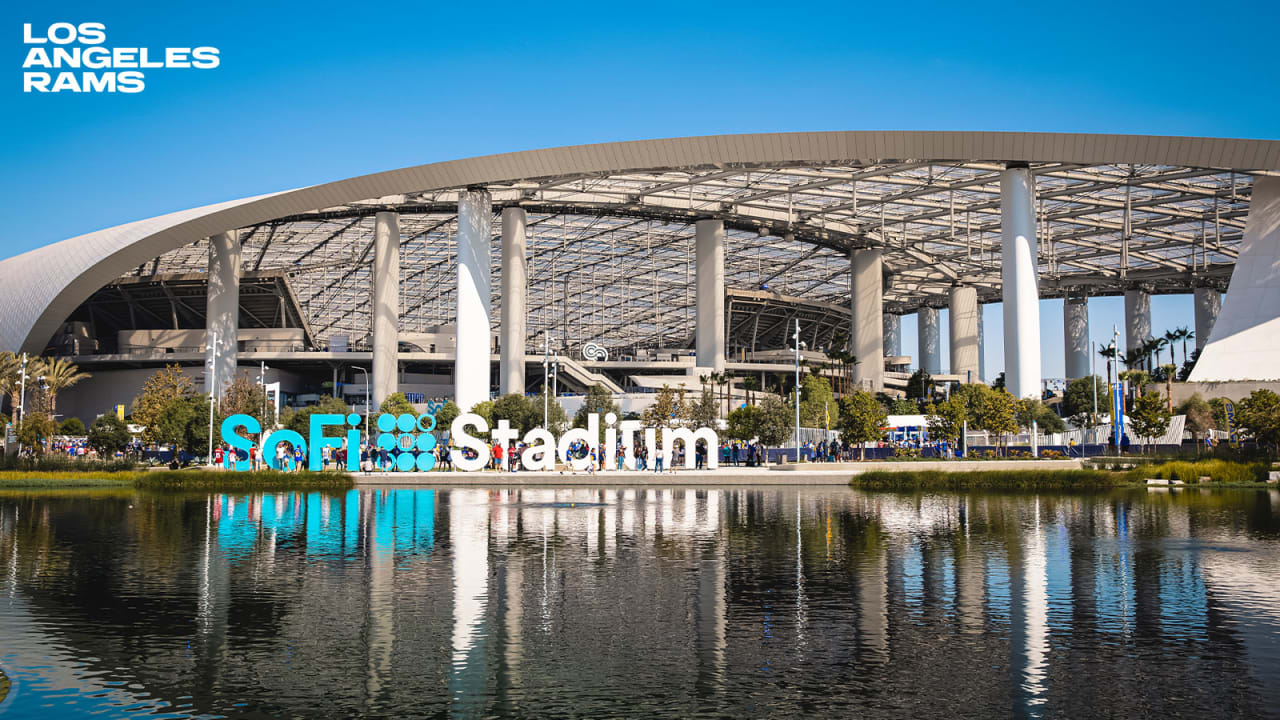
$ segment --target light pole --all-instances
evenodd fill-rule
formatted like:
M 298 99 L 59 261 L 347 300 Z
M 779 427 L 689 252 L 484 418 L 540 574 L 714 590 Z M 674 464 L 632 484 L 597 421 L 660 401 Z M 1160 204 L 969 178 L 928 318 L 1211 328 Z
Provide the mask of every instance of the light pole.
M 21 383 L 19 403 L 19 417 L 17 427 L 20 434 L 25 418 L 25 386 L 27 375 L 26 371 L 28 363 L 28 355 L 23 352 L 21 366 Z M 19 454 L 21 454 L 22 448 L 21 442 L 19 442 Z
M 544 403 L 544 421 L 543 430 L 549 430 L 549 394 L 550 390 L 549 385 L 549 376 L 550 354 L 549 350 L 550 344 L 550 338 L 548 334 L 544 332 L 544 358 L 543 362 L 544 374 L 544 383 L 543 387 Z
M 213 332 L 211 336 L 211 340 L 209 344 L 210 356 L 208 370 L 210 392 L 209 397 L 210 402 L 209 411 L 207 457 L 207 465 L 213 468 L 213 429 L 218 379 L 215 372 L 217 359 L 217 333 Z
M 793 336 L 795 357 L 795 437 L 796 463 L 800 463 L 800 412 L 799 408 L 800 396 L 800 349 L 801 345 L 799 319 L 795 318 L 795 332 Z
M 1091 421 L 1091 434 L 1095 442 L 1097 441 L 1097 415 L 1098 403 L 1096 381 L 1096 361 L 1097 353 L 1096 342 L 1091 342 L 1091 350 L 1090 354 L 1091 360 L 1091 383 L 1093 394 L 1093 411 Z M 1083 456 L 1083 447 L 1082 449 L 1082 458 Z
M 370 386 L 369 371 L 361 366 L 353 366 L 353 368 L 364 373 L 366 383 L 366 389 L 365 393 L 366 397 L 365 410 L 365 437 L 368 438 L 370 430 L 369 419 L 370 397 L 369 391 Z

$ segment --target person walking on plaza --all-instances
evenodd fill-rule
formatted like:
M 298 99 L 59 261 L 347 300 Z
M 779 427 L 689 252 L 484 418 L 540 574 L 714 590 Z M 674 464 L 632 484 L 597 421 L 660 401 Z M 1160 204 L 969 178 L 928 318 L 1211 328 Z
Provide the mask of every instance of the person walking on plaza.
M 655 449 L 654 462 L 654 472 L 658 474 L 663 473 L 663 462 L 664 458 L 662 448 Z

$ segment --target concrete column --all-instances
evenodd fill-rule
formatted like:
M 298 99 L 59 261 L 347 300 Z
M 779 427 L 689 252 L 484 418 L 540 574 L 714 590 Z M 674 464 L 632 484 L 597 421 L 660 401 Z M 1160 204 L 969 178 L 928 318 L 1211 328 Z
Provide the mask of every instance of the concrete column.
M 951 373 L 960 376 L 963 382 L 980 382 L 978 355 L 979 350 L 978 335 L 978 316 L 980 309 L 977 300 L 976 289 L 972 287 L 956 286 L 951 289 L 949 315 Z
M 1254 176 L 1249 211 L 1226 297 L 1222 302 L 1221 312 L 1209 334 L 1209 340 L 1189 379 L 1193 381 L 1223 381 L 1273 378 L 1277 376 L 1277 360 L 1280 356 L 1280 267 L 1280 177 Z
M 212 366 L 207 368 L 205 375 L 205 394 L 212 393 L 219 397 L 233 380 L 237 365 L 238 345 L 239 285 L 241 258 L 241 247 L 238 231 L 230 231 L 209 237 L 210 250 L 208 272 L 206 317 L 207 343 L 216 336 L 216 359 Z
M 1150 297 L 1146 291 L 1139 289 L 1131 289 L 1125 291 L 1124 299 L 1126 352 L 1134 350 L 1152 337 L 1151 330 Z
M 851 256 L 850 292 L 851 296 L 851 351 L 857 360 L 853 370 L 856 387 L 874 392 L 882 391 L 884 387 L 884 352 L 883 273 L 882 250 L 874 248 L 853 250 Z
M 978 331 L 977 335 L 978 343 L 978 380 L 984 383 L 987 376 L 985 370 L 985 332 L 984 307 L 980 302 L 977 311 L 977 319 Z
M 1064 301 L 1064 335 L 1065 371 L 1067 380 L 1085 377 L 1090 374 L 1090 362 L 1091 358 L 1090 345 L 1088 303 L 1087 297 L 1066 297 Z
M 399 254 L 400 236 L 397 213 L 380 211 L 375 217 L 374 256 L 372 307 L 372 338 L 371 404 L 376 408 L 390 395 L 398 391 L 398 333 L 400 262 Z
M 502 215 L 502 263 L 501 288 L 502 292 L 500 362 L 501 394 L 523 393 L 525 386 L 526 311 L 527 269 L 526 234 L 527 212 L 521 208 L 510 207 L 504 209 Z
M 1200 351 L 1208 341 L 1217 318 L 1221 307 L 1221 294 L 1216 288 L 1208 287 L 1198 287 L 1194 289 L 1195 348 Z
M 490 251 L 492 224 L 492 209 L 489 192 L 482 190 L 467 190 L 459 194 L 457 248 L 458 258 L 455 379 L 455 402 L 462 411 L 469 411 L 475 404 L 488 400 L 490 395 L 491 348 L 490 307 L 491 298 Z
M 936 375 L 941 373 L 940 357 L 940 325 L 938 308 L 922 307 L 918 309 L 918 366 L 930 375 Z
M 1041 397 L 1041 367 L 1037 248 L 1033 180 L 1030 168 L 1024 164 L 1011 164 L 1003 172 L 1001 178 L 1002 272 L 1002 293 L 1004 320 L 1005 373 L 1006 389 L 1016 397 Z
M 724 261 L 725 230 L 722 220 L 705 219 L 697 221 L 695 227 L 696 277 L 696 363 L 698 367 L 712 368 L 716 372 L 723 372 L 725 368 Z
M 883 335 L 884 353 L 886 357 L 891 356 L 899 356 L 902 354 L 901 345 L 901 315 L 886 313 L 883 316 Z

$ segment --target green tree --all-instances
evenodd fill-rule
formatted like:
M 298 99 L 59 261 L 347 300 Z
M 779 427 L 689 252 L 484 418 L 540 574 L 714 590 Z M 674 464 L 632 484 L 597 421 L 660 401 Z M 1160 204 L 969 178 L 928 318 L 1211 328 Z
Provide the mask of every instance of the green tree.
M 446 401 L 435 414 L 437 430 L 445 431 L 449 430 L 454 419 L 460 414 L 460 410 L 456 404 L 452 401 Z M 538 415 L 540 416 L 540 406 Z
M 913 399 L 928 400 L 932 393 L 932 378 L 924 369 L 917 369 L 909 378 L 906 387 L 906 398 Z
M 744 441 L 749 441 L 756 437 L 762 411 L 756 405 L 748 405 L 730 412 L 727 419 L 727 436 Z
M 281 413 L 281 425 L 285 428 L 299 433 L 307 438 L 310 428 L 310 417 L 315 414 L 340 414 L 346 416 L 354 410 L 343 400 L 324 395 L 316 405 L 300 408 L 285 408 Z M 224 407 L 222 415 L 225 417 L 233 413 L 228 413 Z
M 620 417 L 621 413 L 619 406 L 614 401 L 612 394 L 600 384 L 593 384 L 587 390 L 582 404 L 574 416 L 574 427 L 585 428 L 588 414 L 598 413 L 601 419 L 602 426 L 604 417 L 609 411 Z
M 654 402 L 644 409 L 641 416 L 643 426 L 655 428 L 657 441 L 661 443 L 663 435 L 663 428 L 676 426 L 681 418 L 682 405 L 681 393 L 665 384 L 657 393 Z
M 471 412 L 483 418 L 491 429 L 496 425 L 495 402 L 490 400 L 485 400 L 474 404 L 470 411 Z
M 406 397 L 403 392 L 396 392 L 388 396 L 379 406 L 379 414 L 383 414 L 390 413 L 397 416 L 404 414 L 416 414 L 416 410 Z
M 47 441 L 57 433 L 57 426 L 53 419 L 43 412 L 32 412 L 26 414 L 22 421 L 18 434 L 18 440 L 21 445 L 32 450 L 35 454 L 43 454 L 47 449 Z
M 124 449 L 129 443 L 131 438 L 127 425 L 113 414 L 105 414 L 100 416 L 93 422 L 88 430 L 87 444 L 103 458 L 110 458 L 117 452 Z
M 63 421 L 58 428 L 61 435 L 79 437 L 86 435 L 86 429 L 82 421 L 76 417 L 72 417 Z
M 686 415 L 695 427 L 717 427 L 719 404 L 710 389 L 703 389 L 698 399 L 692 401 Z
M 558 435 L 564 431 L 568 424 L 568 415 L 555 397 L 549 397 L 548 389 L 544 387 L 541 393 L 532 399 L 532 407 L 534 427 L 545 427 L 553 433 Z M 544 405 L 546 409 L 546 414 L 550 417 L 544 420 Z
M 1241 428 L 1253 436 L 1258 444 L 1270 446 L 1273 451 L 1280 450 L 1280 396 L 1271 390 L 1262 389 L 1254 391 L 1246 398 L 1237 403 L 1236 419 Z
M 836 401 L 829 382 L 826 378 L 818 375 L 808 374 L 802 378 L 801 385 L 800 412 L 802 426 L 815 428 L 838 427 L 839 406 Z M 830 420 L 828 424 L 828 413 Z
M 1178 406 L 1177 412 L 1184 415 L 1186 419 L 1186 429 L 1191 432 L 1196 443 L 1198 452 L 1201 445 L 1200 440 L 1214 428 L 1214 415 L 1210 404 L 1203 399 L 1199 393 L 1195 393 Z
M 497 420 L 505 419 L 515 428 L 525 433 L 537 426 L 531 401 L 522 394 L 518 393 L 510 393 L 499 398 L 493 403 L 493 420 L 496 425 Z
M 195 393 L 194 384 L 178 365 L 168 365 L 146 380 L 141 391 L 133 401 L 131 411 L 131 420 L 136 424 L 144 426 L 143 437 L 146 442 L 172 444 L 172 442 L 161 439 L 162 431 L 157 426 L 161 416 L 172 403 L 192 397 Z
M 1016 401 L 1015 410 L 1015 418 L 1019 427 L 1030 431 L 1033 421 L 1040 432 L 1049 433 L 1056 433 L 1065 431 L 1066 427 L 1062 419 L 1041 401 L 1034 398 L 1021 398 Z
M 218 402 L 219 425 L 221 420 L 232 415 L 242 414 L 254 417 L 265 431 L 276 426 L 275 408 L 265 388 L 250 380 L 247 372 L 233 377 L 232 381 L 224 390 Z M 304 429 L 302 434 L 307 435 Z M 342 407 L 347 407 L 344 402 Z
M 963 437 L 965 423 L 970 419 L 965 396 L 953 393 L 949 398 L 940 403 L 926 405 L 924 413 L 926 417 L 928 432 L 931 438 L 946 440 L 957 445 Z
M 1223 432 L 1227 432 L 1226 402 L 1225 398 L 1217 397 L 1219 398 L 1213 398 L 1208 401 L 1213 415 L 1214 425 L 1214 429 Z
M 1078 427 L 1090 426 L 1097 423 L 1094 413 L 1095 390 L 1097 405 L 1097 415 L 1110 415 L 1110 395 L 1103 380 L 1097 376 L 1089 376 L 1072 380 L 1065 390 L 1062 403 L 1063 415 L 1071 419 L 1072 423 Z
M 1135 400 L 1134 405 L 1128 416 L 1134 432 L 1140 439 L 1152 438 L 1153 440 L 1167 432 L 1171 420 L 1171 416 L 1164 398 L 1157 392 L 1144 392 Z M 1145 453 L 1145 441 L 1141 449 Z
M 967 399 L 973 429 L 985 431 L 1006 440 L 1006 435 L 1017 432 L 1018 426 L 1015 416 L 1016 399 L 1003 389 L 996 389 L 977 384 L 963 386 L 972 389 Z
M 209 412 L 208 397 L 197 395 L 184 398 L 175 399 L 164 407 L 150 429 L 155 442 L 164 445 L 171 445 L 177 450 L 184 450 L 194 455 L 205 455 L 208 450 Z
M 887 414 L 884 408 L 871 393 L 861 390 L 855 390 L 841 399 L 841 410 L 838 417 L 837 427 L 840 431 L 842 439 L 859 446 L 859 460 L 864 458 L 865 452 L 862 443 L 878 440 L 883 437 Z
M 793 408 L 787 405 L 781 398 L 774 396 L 768 396 L 758 406 L 760 412 L 756 428 L 756 437 L 765 448 L 779 446 L 793 436 L 794 428 Z

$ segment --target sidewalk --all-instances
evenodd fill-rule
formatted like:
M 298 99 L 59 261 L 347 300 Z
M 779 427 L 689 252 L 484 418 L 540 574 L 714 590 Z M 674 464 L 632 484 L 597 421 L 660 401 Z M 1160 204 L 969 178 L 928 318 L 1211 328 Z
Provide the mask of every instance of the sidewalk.
M 357 485 L 454 486 L 524 485 L 539 486 L 581 485 L 586 486 L 617 485 L 643 486 L 728 485 L 847 485 L 855 474 L 875 470 L 900 471 L 960 471 L 1038 469 L 1064 470 L 1081 468 L 1079 460 L 954 461 L 807 463 L 754 468 L 723 466 L 717 470 L 678 470 L 674 472 L 631 471 L 561 472 L 440 471 L 425 473 L 392 472 L 358 473 L 354 475 Z

